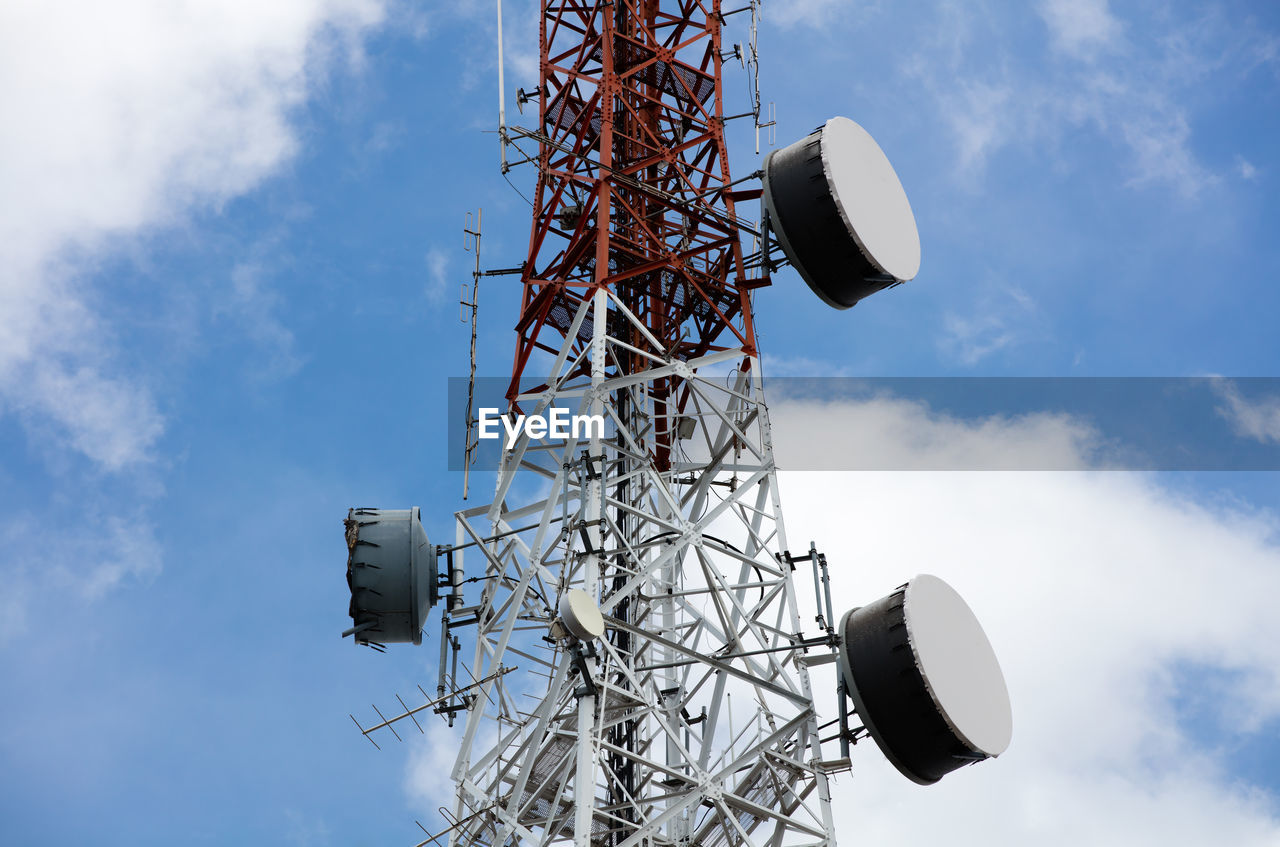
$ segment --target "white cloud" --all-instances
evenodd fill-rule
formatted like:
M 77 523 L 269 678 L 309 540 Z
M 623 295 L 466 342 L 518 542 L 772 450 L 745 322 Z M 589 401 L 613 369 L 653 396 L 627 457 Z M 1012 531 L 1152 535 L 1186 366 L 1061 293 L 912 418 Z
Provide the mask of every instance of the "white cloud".
M 450 258 L 448 252 L 437 247 L 433 247 L 428 250 L 424 260 L 426 264 L 428 273 L 425 291 L 428 300 L 433 303 L 440 303 L 450 290 L 450 281 L 449 272 Z
M 962 315 L 948 311 L 944 316 L 943 330 L 937 342 L 940 352 L 967 366 L 972 366 L 998 352 L 1012 348 L 1026 341 L 1037 324 L 1041 323 L 1034 300 L 1023 290 L 1015 286 L 988 285 L 985 292 L 978 298 L 976 307 L 971 315 Z
M 276 314 L 278 298 L 265 282 L 269 270 L 261 263 L 256 261 L 246 261 L 233 266 L 230 277 L 230 285 L 225 302 L 220 311 L 236 322 L 249 339 L 262 350 L 262 355 L 254 358 L 258 369 L 253 376 L 258 379 L 271 380 L 286 377 L 296 373 L 303 363 L 303 357 L 296 352 L 294 335 Z
M 382 121 L 373 126 L 363 146 L 363 151 L 368 154 L 379 154 L 394 149 L 402 142 L 405 135 L 405 128 L 400 122 Z
M 75 619 L 78 604 L 95 600 L 125 581 L 147 581 L 161 572 L 164 554 L 154 526 L 143 510 L 109 512 L 92 503 L 80 503 L 73 509 L 25 510 L 11 516 L 0 525 L 0 540 L 7 554 L 0 562 L 0 579 L 6 587 L 0 606 L 0 646 L 29 632 L 33 620 L 45 623 L 53 616 Z
M 494 108 L 483 123 L 485 130 L 497 126 L 497 28 L 494 2 L 465 1 L 442 5 L 438 12 L 442 20 L 465 23 L 471 30 L 469 37 L 475 48 L 464 53 L 458 83 L 464 90 L 476 92 L 483 102 L 492 102 Z M 540 5 L 529 0 L 505 0 L 502 7 L 503 19 L 503 50 L 508 122 L 518 122 L 519 115 L 515 107 L 515 94 L 517 87 L 530 91 L 537 88 L 539 73 L 538 33 L 541 20 Z M 536 106 L 532 114 L 536 117 Z
M 403 787 L 410 807 L 423 817 L 422 824 L 430 828 L 428 821 L 434 818 L 441 827 L 447 823 L 437 815 L 441 806 L 453 813 L 457 787 L 452 777 L 464 734 L 467 712 L 460 712 L 454 726 L 450 728 L 440 715 L 428 713 L 418 718 L 423 728 L 423 733 L 416 732 L 414 726 L 408 729 L 409 752 L 405 765 Z M 488 753 L 498 739 L 497 731 L 490 725 L 482 724 L 477 733 L 472 749 L 473 761 Z M 528 696 L 524 693 L 507 689 L 521 698 Z
M 1235 383 L 1225 379 L 1214 380 L 1214 390 L 1225 401 L 1225 405 L 1218 408 L 1219 414 L 1226 418 L 1236 433 L 1263 443 L 1280 443 L 1280 396 L 1269 396 L 1251 400 L 1244 397 Z
M 538 34 L 541 21 L 541 10 L 538 4 L 532 3 L 514 7 L 504 6 L 504 71 L 508 76 L 508 91 L 521 87 L 527 90 L 535 90 L 538 84 L 540 56 Z
M 981 314 L 970 317 L 963 317 L 949 312 L 944 319 L 944 334 L 939 341 L 939 346 L 967 366 L 973 366 L 983 359 L 1010 346 L 1016 338 L 1003 319 L 991 314 Z
M 1053 45 L 1057 49 L 1077 57 L 1089 56 L 1099 49 L 1115 45 L 1119 42 L 1122 28 L 1120 23 L 1111 13 L 1108 0 L 1046 0 L 1040 4 L 1039 11 L 1049 28 Z
M 848 365 L 838 365 L 804 356 L 776 356 L 765 353 L 762 364 L 762 371 L 768 378 L 787 377 L 799 377 L 803 378 L 820 377 L 843 377 L 851 375 Z M 733 370 L 733 363 L 731 362 L 718 372 L 727 375 Z M 700 372 L 705 376 L 718 371 L 714 368 L 708 369 L 704 368 Z
M 922 402 L 886 396 L 856 401 L 775 398 L 769 414 L 773 423 L 775 456 L 780 468 L 800 470 L 945 470 L 1088 469 L 1104 444 L 1096 431 L 1069 416 L 1044 413 L 965 420 L 935 412 Z
M 764 4 L 761 15 L 762 20 L 767 19 L 770 25 L 776 24 L 784 28 L 788 28 L 800 25 L 822 28 L 829 26 L 833 17 L 840 13 L 840 7 L 847 7 L 851 5 L 845 0 L 781 0 L 781 2 Z
M 5 4 L 0 11 L 0 123 L 10 130 L 0 137 L 0 371 L 0 397 L 23 411 L 33 431 L 49 423 L 66 434 L 67 444 L 112 471 L 144 459 L 164 425 L 144 382 L 111 362 L 112 338 L 93 310 L 93 262 L 133 238 L 180 222 L 195 210 L 211 209 L 253 188 L 287 161 L 299 145 L 291 120 L 314 82 L 337 57 L 359 62 L 358 35 L 380 19 L 377 0 L 276 0 L 270 3 L 205 0 L 176 5 L 160 0 L 124 0 L 108 3 L 63 2 Z
M 27 615 L 30 599 L 30 587 L 26 578 L 14 573 L 4 573 L 6 580 L 6 589 L 0 596 L 0 647 L 4 646 L 26 630 L 28 624 Z
M 289 842 L 305 847 L 312 845 L 323 845 L 331 843 L 329 828 L 323 819 L 312 819 L 296 809 L 285 809 Z
M 1009 85 L 976 81 L 962 83 L 958 92 L 960 108 L 946 109 L 944 114 L 955 137 L 961 173 L 970 175 L 983 172 L 989 155 L 1005 143 L 1013 128 L 1010 124 L 1012 117 L 1009 108 L 1013 91 Z
M 397 22 L 397 26 L 403 31 L 408 32 L 416 41 L 422 41 L 429 37 L 435 29 L 437 10 L 433 9 L 429 12 L 413 0 L 390 0 L 391 5 L 388 11 L 388 17 L 394 18 Z
M 452 729 L 436 714 L 426 714 L 425 735 L 414 734 L 410 739 L 410 751 L 406 766 L 404 788 L 414 807 L 434 813 L 439 806 L 452 809 L 456 786 L 451 777 L 462 738 L 461 725 Z M 484 753 L 494 740 L 490 733 L 476 742 L 475 749 Z M 465 721 L 466 712 L 460 718 Z
M 1236 21 L 1220 17 L 1190 19 L 1172 15 L 1120 20 L 1103 0 L 1049 0 L 1039 6 L 1051 48 L 1069 61 L 1046 62 L 1037 46 L 1010 41 L 1006 21 L 984 6 L 940 3 L 919 19 L 932 29 L 902 64 L 904 72 L 918 80 L 952 135 L 957 160 L 956 179 L 977 187 L 983 181 L 990 158 L 1002 150 L 1019 150 L 1035 156 L 1053 155 L 1057 168 L 1098 171 L 1098 160 L 1083 161 L 1070 139 L 1079 134 L 1101 138 L 1118 149 L 1113 163 L 1127 187 L 1167 187 L 1189 198 L 1218 181 L 1218 175 L 1200 161 L 1195 152 L 1195 103 L 1214 102 L 1221 86 L 1235 86 L 1264 61 L 1259 44 L 1269 42 Z M 1124 34 L 1130 27 L 1142 30 L 1143 39 L 1130 41 Z
M 63 556 L 65 578 L 71 581 L 82 595 L 90 599 L 100 596 L 124 579 L 147 579 L 159 573 L 162 565 L 162 551 L 153 527 L 143 515 L 137 514 L 129 516 L 113 515 L 102 521 L 98 531 L 87 532 L 73 539 L 74 547 Z
M 1258 168 L 1252 163 L 1240 155 L 1236 155 L 1235 161 L 1239 175 L 1244 179 L 1250 181 L 1258 180 L 1259 174 Z
M 1153 110 L 1136 114 L 1133 118 L 1121 121 L 1121 133 L 1134 154 L 1135 166 L 1127 184 L 1134 186 L 1153 184 L 1166 184 L 1175 187 L 1183 196 L 1193 197 L 1203 189 L 1217 181 L 1217 177 L 1201 166 L 1191 149 L 1189 128 L 1186 113 L 1176 107 L 1164 111 Z
M 93 363 L 46 357 L 21 370 L 23 382 L 20 390 L 13 390 L 15 404 L 21 411 L 35 437 L 61 439 L 106 470 L 115 471 L 146 460 L 150 450 L 163 431 L 163 423 L 150 392 L 126 378 L 105 374 Z M 53 429 L 46 428 L 45 420 L 52 422 Z
M 919 843 L 1149 845 L 1198 842 L 1268 846 L 1280 840 L 1277 798 L 1232 772 L 1228 752 L 1248 745 L 1280 721 L 1280 621 L 1272 611 L 1280 585 L 1280 551 L 1275 516 L 1204 506 L 1168 493 L 1156 477 L 1116 472 L 784 473 L 780 484 L 793 548 L 815 538 L 832 563 L 837 605 L 844 609 L 873 600 L 920 571 L 937 574 L 957 587 L 983 622 L 1004 667 L 1014 707 L 1014 741 L 1003 757 L 953 774 L 934 787 L 920 788 L 899 776 L 870 743 L 854 748 L 854 773 L 838 778 L 833 789 L 840 838 L 887 845 Z M 1075 450 L 1078 466 L 1090 466 L 1089 441 L 1074 438 L 1068 421 L 1000 421 L 957 431 L 954 422 L 921 413 L 875 431 L 881 453 L 922 456 L 1025 449 Z M 805 461 L 828 459 L 839 432 L 860 432 L 867 410 L 830 404 L 824 418 L 829 434 L 811 436 L 812 418 L 777 408 L 773 415 L 778 442 L 812 453 Z M 1210 690 L 1193 715 L 1182 704 Z M 834 691 L 834 679 L 819 677 L 816 691 Z M 830 716 L 835 698 L 820 695 L 819 706 Z M 805 427 L 803 439 L 787 438 L 788 428 Z

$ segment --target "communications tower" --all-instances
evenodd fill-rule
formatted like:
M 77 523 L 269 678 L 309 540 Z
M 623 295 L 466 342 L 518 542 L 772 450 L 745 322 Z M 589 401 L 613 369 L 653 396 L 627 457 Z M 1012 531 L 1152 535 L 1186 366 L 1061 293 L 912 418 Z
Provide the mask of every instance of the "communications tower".
M 855 639 L 837 627 L 828 595 L 818 595 L 817 628 L 805 635 L 796 579 L 827 565 L 811 544 L 794 550 L 784 528 L 753 317 L 753 292 L 769 283 L 775 260 L 789 261 L 824 300 L 839 307 L 915 275 L 909 252 L 916 230 L 903 194 L 909 229 L 878 236 L 839 195 L 853 185 L 824 159 L 863 155 L 858 125 L 840 118 L 771 157 L 773 165 L 737 181 L 730 175 L 722 78 L 724 12 L 719 0 L 542 2 L 539 88 L 521 99 L 537 103 L 538 127 L 502 131 L 536 148 L 537 186 L 506 413 L 531 418 L 559 408 L 606 422 L 550 441 L 527 429 L 502 457 L 493 502 L 457 512 L 454 544 L 430 547 L 416 513 L 353 509 L 347 521 L 353 633 L 359 643 L 417 640 L 437 593 L 443 600 L 438 697 L 362 731 L 367 735 L 430 708 L 462 727 L 446 830 L 422 843 L 495 847 L 573 843 L 577 847 L 834 845 L 829 774 L 849 767 L 848 744 L 870 733 L 882 747 L 897 740 L 890 720 L 872 726 L 875 694 L 858 695 L 844 650 Z M 839 659 L 857 713 L 820 728 L 809 668 Z M 936 781 L 917 753 L 900 746 L 895 764 L 918 781 Z M 764 230 L 739 214 L 764 193 Z M 969 760 L 1000 752 L 969 744 Z M 827 225 L 832 238 L 811 246 Z
M 535 698 L 509 677 L 494 680 L 469 712 L 454 775 L 459 785 L 450 844 L 558 843 L 623 847 L 657 844 L 737 845 L 764 827 L 764 843 L 828 844 L 833 825 L 814 704 L 778 496 L 753 323 L 751 292 L 763 282 L 760 268 L 747 268 L 725 141 L 720 3 L 545 2 L 540 29 L 538 180 L 509 400 L 519 410 L 538 413 L 557 406 L 607 418 L 610 434 L 539 450 L 524 437 L 504 459 L 493 504 L 461 515 L 465 540 L 485 540 L 486 581 L 477 612 L 475 668 L 484 677 L 512 664 L 542 670 Z M 539 641 L 577 589 L 604 613 L 603 632 L 567 629 L 552 645 Z M 516 647 L 517 632 L 537 634 L 529 646 Z M 545 485 L 545 496 L 516 495 Z

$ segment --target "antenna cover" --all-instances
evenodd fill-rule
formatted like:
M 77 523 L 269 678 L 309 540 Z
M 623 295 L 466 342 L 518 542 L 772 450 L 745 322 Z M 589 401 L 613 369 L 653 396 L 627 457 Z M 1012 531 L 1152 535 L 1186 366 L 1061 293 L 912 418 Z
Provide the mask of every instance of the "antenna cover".
M 857 713 L 885 756 L 906 776 L 919 784 L 933 784 L 956 768 L 1002 754 L 1011 741 L 1012 719 L 1007 688 L 995 654 L 980 624 L 960 595 L 940 578 L 921 574 L 882 599 L 848 612 L 841 622 L 840 666 Z
M 421 630 L 430 609 L 438 600 L 438 579 L 436 553 L 421 524 L 419 507 L 404 510 L 389 510 L 366 508 L 351 509 L 345 522 L 348 550 L 347 579 L 351 594 L 349 613 L 354 623 L 351 631 L 357 644 L 408 643 L 421 644 Z
M 834 117 L 805 138 L 772 153 L 765 159 L 763 201 L 771 226 L 789 261 L 817 296 L 833 308 L 846 309 L 867 296 L 915 277 L 920 267 L 920 242 L 914 216 L 898 177 L 882 150 L 866 130 L 849 118 Z

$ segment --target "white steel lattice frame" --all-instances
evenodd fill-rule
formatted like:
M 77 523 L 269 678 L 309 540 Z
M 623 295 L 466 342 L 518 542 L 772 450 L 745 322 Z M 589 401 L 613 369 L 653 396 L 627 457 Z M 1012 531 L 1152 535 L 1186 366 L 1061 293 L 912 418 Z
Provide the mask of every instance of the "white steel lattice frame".
M 831 806 L 806 658 L 816 642 L 803 639 L 781 512 L 752 316 L 751 293 L 769 279 L 745 258 L 735 202 L 759 197 L 759 190 L 734 191 L 725 150 L 720 0 L 542 0 L 538 129 L 510 129 L 517 142 L 537 141 L 538 182 L 509 396 L 512 409 L 537 414 L 554 407 L 607 417 L 611 430 L 583 441 L 531 442 L 526 433 L 503 457 L 492 504 L 459 512 L 453 565 L 484 586 L 477 603 L 445 610 L 447 631 L 471 634 L 475 653 L 453 690 L 469 685 L 461 747 L 452 774 L 457 786 L 448 835 L 450 846 L 573 843 L 578 847 L 697 844 L 713 847 L 833 845 Z M 554 622 L 561 596 L 583 589 L 605 613 L 605 635 L 585 645 L 563 636 Z M 545 376 L 531 373 L 554 358 Z
M 605 437 L 543 445 L 524 437 L 504 456 L 493 504 L 459 512 L 457 545 L 469 544 L 474 575 L 482 555 L 486 586 L 477 605 L 445 612 L 455 621 L 475 618 L 475 650 L 469 673 L 486 682 L 471 703 L 453 776 L 458 785 L 449 845 L 555 844 L 598 845 L 833 845 L 830 801 L 806 659 L 791 565 L 780 554 L 787 550 L 758 361 L 735 348 L 690 361 L 671 360 L 658 345 L 643 349 L 605 333 L 609 312 L 644 330 L 612 292 L 601 288 L 579 306 L 569 336 L 591 319 L 588 379 L 562 348 L 540 393 L 520 399 L 531 412 L 566 406 L 607 416 L 614 431 Z M 576 663 L 571 640 L 547 637 L 561 595 L 573 587 L 588 591 L 606 615 L 607 633 Z M 678 421 L 655 422 L 669 405 L 651 402 L 650 389 L 675 377 L 687 393 L 682 415 L 693 421 L 692 435 L 663 470 L 645 441 L 656 428 L 677 432 Z M 640 351 L 653 365 L 636 373 L 607 377 L 608 363 Z M 522 501 L 520 489 L 530 484 L 542 490 Z

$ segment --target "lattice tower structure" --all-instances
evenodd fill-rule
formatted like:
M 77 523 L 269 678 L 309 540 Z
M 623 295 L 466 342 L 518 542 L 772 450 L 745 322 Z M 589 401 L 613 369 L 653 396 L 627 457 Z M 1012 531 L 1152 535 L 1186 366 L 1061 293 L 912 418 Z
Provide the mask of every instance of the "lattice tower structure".
M 509 398 L 512 410 L 536 415 L 558 406 L 607 418 L 608 431 L 546 443 L 524 436 L 502 456 L 493 503 L 457 512 L 457 554 L 484 587 L 476 603 L 446 609 L 449 628 L 475 625 L 475 654 L 457 685 L 483 679 L 466 710 L 449 831 L 449 845 L 574 844 L 580 847 L 659 845 L 833 845 L 829 792 L 808 668 L 817 657 L 803 636 L 780 504 L 752 314 L 752 291 L 769 280 L 746 265 L 735 204 L 759 193 L 734 190 L 725 149 L 720 2 L 542 2 L 540 32 L 539 129 L 520 133 L 538 142 L 538 181 Z M 561 598 L 574 588 L 586 591 L 606 616 L 604 637 L 578 641 L 556 622 Z

